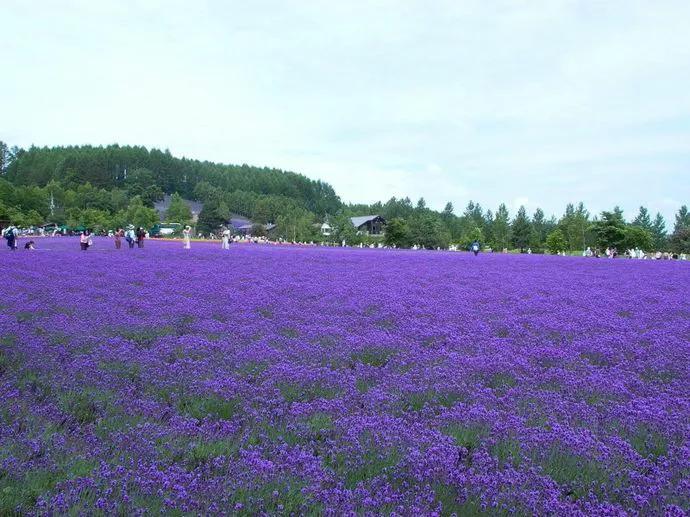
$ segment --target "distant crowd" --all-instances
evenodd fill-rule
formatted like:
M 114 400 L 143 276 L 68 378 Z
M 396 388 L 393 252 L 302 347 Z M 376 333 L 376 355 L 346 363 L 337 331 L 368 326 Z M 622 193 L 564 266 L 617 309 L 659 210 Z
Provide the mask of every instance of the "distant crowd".
M 57 228 L 47 233 L 43 228 L 33 229 L 21 229 L 12 225 L 1 230 L 2 235 L 6 240 L 8 248 L 12 250 L 18 249 L 18 237 L 24 236 L 29 238 L 33 236 L 45 237 L 78 236 L 81 250 L 86 251 L 93 246 L 93 236 L 96 235 L 113 239 L 115 248 L 120 250 L 124 241 L 130 249 L 136 248 L 144 248 L 144 242 L 152 237 L 146 229 L 129 224 L 126 228 L 95 233 L 88 229 L 77 231 Z M 233 234 L 229 227 L 222 226 L 217 234 L 213 232 L 207 235 L 199 233 L 194 237 L 191 226 L 186 226 L 182 231 L 182 241 L 184 249 L 191 249 L 192 239 L 220 241 L 222 249 L 229 249 L 231 243 L 289 245 L 304 246 L 351 247 L 359 248 L 396 249 L 396 245 L 388 246 L 382 242 L 365 244 L 361 243 L 351 246 L 344 240 L 338 243 L 330 242 L 299 241 L 282 239 L 271 240 L 264 236 L 258 236 Z M 649 260 L 690 260 L 689 256 L 684 253 L 679 254 L 659 251 L 653 252 L 646 252 L 638 248 L 627 249 L 623 255 L 627 258 Z M 598 248 L 587 247 L 582 253 L 582 257 L 615 259 L 620 256 L 616 247 L 607 247 L 602 251 Z M 466 247 L 451 244 L 446 251 L 471 251 L 476 257 L 480 252 L 489 253 L 496 253 L 492 248 L 482 246 L 477 240 Z M 36 250 L 36 241 L 30 239 L 22 246 L 27 250 Z M 423 250 L 422 246 L 412 245 L 411 250 Z M 564 256 L 568 255 L 564 250 L 555 254 Z M 527 248 L 523 253 L 532 254 L 531 248 Z M 504 248 L 501 253 L 509 253 L 508 249 Z

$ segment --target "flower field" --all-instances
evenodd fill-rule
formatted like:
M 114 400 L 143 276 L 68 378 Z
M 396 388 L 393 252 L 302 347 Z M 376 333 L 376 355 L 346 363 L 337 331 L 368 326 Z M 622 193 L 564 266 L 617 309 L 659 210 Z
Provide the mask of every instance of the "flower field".
M 0 513 L 235 514 L 541 514 L 682 514 L 690 512 L 690 263 L 455 253 L 235 245 L 225 252 L 218 245 L 147 242 L 145 250 L 114 249 L 111 241 L 96 239 L 94 249 L 81 253 L 76 239 L 43 239 L 35 252 L 2 250 L 0 269 L 4 283 L 0 320 Z

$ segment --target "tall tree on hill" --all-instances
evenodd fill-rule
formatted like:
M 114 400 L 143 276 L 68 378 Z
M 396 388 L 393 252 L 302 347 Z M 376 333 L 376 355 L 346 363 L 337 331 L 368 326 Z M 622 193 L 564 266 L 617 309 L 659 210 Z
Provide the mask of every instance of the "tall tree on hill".
M 665 249 L 667 241 L 666 226 L 665 220 L 661 214 L 657 212 L 653 222 L 651 230 L 652 238 L 652 243 L 655 250 L 659 251 Z
M 163 196 L 163 192 L 156 182 L 155 174 L 151 170 L 144 168 L 137 168 L 129 173 L 124 183 L 127 190 L 130 196 L 140 196 L 144 204 L 148 206 L 153 206 L 154 202 L 160 200 Z
M 0 140 L 0 175 L 5 175 L 6 172 L 11 160 L 11 156 L 9 146 L 4 142 Z
M 508 247 L 510 244 L 510 230 L 509 213 L 505 204 L 501 203 L 498 208 L 493 221 L 492 229 L 494 248 L 501 250 Z
M 530 239 L 532 232 L 532 227 L 524 206 L 520 206 L 516 216 L 512 223 L 511 233 L 512 243 L 515 248 L 519 248 L 521 252 L 524 252 L 529 245 Z

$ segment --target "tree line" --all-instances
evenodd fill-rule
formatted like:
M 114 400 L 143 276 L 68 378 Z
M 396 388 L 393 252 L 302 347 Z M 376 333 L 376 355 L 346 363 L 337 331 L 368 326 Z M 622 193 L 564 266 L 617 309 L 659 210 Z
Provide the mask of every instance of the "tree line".
M 12 148 L 0 141 L 0 219 L 22 226 L 35 226 L 47 222 L 99 229 L 110 229 L 128 224 L 149 228 L 160 219 L 152 205 L 166 193 L 174 194 L 165 218 L 172 222 L 188 223 L 192 216 L 182 198 L 198 200 L 203 204 L 196 231 L 207 234 L 215 231 L 235 214 L 244 216 L 256 223 L 255 233 L 262 233 L 266 224 L 276 224 L 275 235 L 290 240 L 307 241 L 324 239 L 319 232 L 319 224 L 326 219 L 333 228 L 332 240 L 352 244 L 370 240 L 367 236 L 359 235 L 348 219 L 353 216 L 377 214 L 386 219 L 385 243 L 399 247 L 447 248 L 451 243 L 465 248 L 475 241 L 497 250 L 508 249 L 557 252 L 582 250 L 588 247 L 640 248 L 647 251 L 662 250 L 690 253 L 690 217 L 685 204 L 678 211 L 671 229 L 660 213 L 653 215 L 643 206 L 629 222 L 618 207 L 593 216 L 582 204 L 568 204 L 560 218 L 548 217 L 539 207 L 531 214 L 522 206 L 512 215 L 503 203 L 494 212 L 471 200 L 460 214 L 449 201 L 441 212 L 428 208 L 423 198 L 414 203 L 408 197 L 369 204 L 344 204 L 329 184 L 287 171 L 241 165 L 227 165 L 173 157 L 170 152 L 136 146 L 111 145 L 104 147 L 85 146 Z

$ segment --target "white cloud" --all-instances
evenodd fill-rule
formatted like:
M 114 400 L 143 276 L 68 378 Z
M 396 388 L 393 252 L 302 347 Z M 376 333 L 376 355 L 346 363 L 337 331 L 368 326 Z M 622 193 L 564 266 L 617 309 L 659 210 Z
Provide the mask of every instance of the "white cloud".
M 117 142 L 169 148 L 175 154 L 233 163 L 251 163 L 295 170 L 331 183 L 346 201 L 372 201 L 396 197 L 424 198 L 437 209 L 451 200 L 458 211 L 471 198 L 492 209 L 503 202 L 559 213 L 567 202 L 583 200 L 593 212 L 619 204 L 630 212 L 642 203 L 670 218 L 676 207 L 664 201 L 667 197 L 687 204 L 690 193 L 690 41 L 690 4 L 682 0 L 583 2 L 564 0 L 513 2 L 391 0 L 343 2 L 296 1 L 220 2 L 145 1 L 125 5 L 115 0 L 29 3 L 9 0 L 1 4 L 0 65 L 7 74 L 0 87 L 4 104 L 0 138 L 21 146 Z

